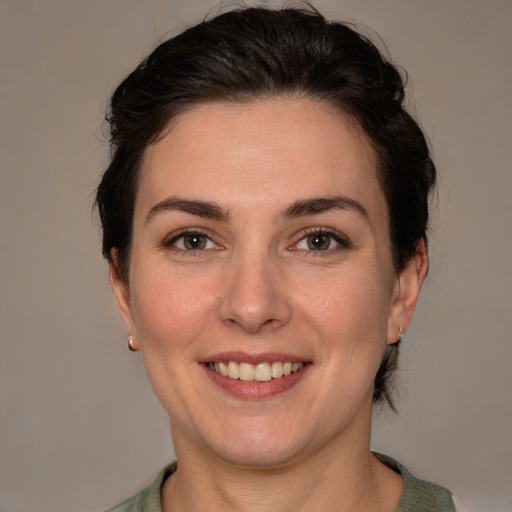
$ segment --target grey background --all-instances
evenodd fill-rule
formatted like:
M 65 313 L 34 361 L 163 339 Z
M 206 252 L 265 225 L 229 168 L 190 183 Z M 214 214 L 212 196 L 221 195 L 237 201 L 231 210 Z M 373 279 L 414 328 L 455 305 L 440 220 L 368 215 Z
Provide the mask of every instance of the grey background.
M 126 350 L 124 329 L 116 314 L 107 279 L 107 267 L 100 255 L 98 221 L 91 211 L 94 189 L 108 158 L 101 127 L 105 106 L 114 86 L 169 30 L 171 35 L 200 20 L 214 2 L 207 0 L 86 0 L 4 0 L 0 2 L 1 133 L 0 232 L 1 255 L 0 338 L 0 512 L 91 511 L 104 509 L 146 485 L 173 456 L 167 419 L 146 383 L 140 359 Z M 399 459 L 419 476 L 445 484 L 475 510 L 512 511 L 512 348 L 512 222 L 511 121 L 512 115 L 511 2 L 494 0 L 318 0 L 314 3 L 328 16 L 364 23 L 380 33 L 395 61 L 407 69 L 415 99 L 411 104 L 432 142 L 440 175 L 439 196 L 434 214 L 430 272 L 402 359 L 402 399 L 398 418 L 384 412 L 376 418 L 372 446 Z

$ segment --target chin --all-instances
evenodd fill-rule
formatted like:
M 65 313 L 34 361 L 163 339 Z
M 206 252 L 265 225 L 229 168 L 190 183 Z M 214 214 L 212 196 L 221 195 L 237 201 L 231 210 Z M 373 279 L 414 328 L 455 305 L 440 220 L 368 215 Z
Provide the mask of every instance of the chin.
M 305 432 L 298 432 L 299 436 L 294 436 L 292 431 L 287 428 L 283 428 L 283 424 L 278 425 L 267 421 L 265 425 L 259 428 L 251 421 L 252 425 L 241 428 L 224 430 L 224 436 L 220 439 L 204 439 L 206 444 L 215 456 L 227 463 L 237 466 L 257 469 L 262 468 L 268 469 L 273 468 L 277 469 L 292 464 L 306 455 L 311 444 L 307 442 Z
M 278 469 L 290 465 L 302 457 L 301 450 L 294 449 L 290 446 L 274 446 L 266 442 L 254 442 L 250 443 L 242 443 L 239 445 L 221 449 L 217 455 L 225 462 L 236 466 L 255 469 Z

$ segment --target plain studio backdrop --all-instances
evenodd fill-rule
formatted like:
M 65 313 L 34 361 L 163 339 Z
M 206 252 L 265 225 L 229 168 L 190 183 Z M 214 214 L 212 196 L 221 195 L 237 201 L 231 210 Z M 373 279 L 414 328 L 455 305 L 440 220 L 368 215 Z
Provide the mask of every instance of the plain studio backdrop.
M 210 0 L 4 0 L 0 2 L 1 135 L 1 200 L 0 499 L 0 512 L 99 511 L 120 501 L 151 481 L 160 468 L 174 458 L 167 418 L 147 384 L 139 355 L 127 352 L 125 331 L 117 315 L 107 279 L 107 265 L 101 258 L 98 219 L 91 211 L 94 190 L 108 159 L 102 120 L 112 88 L 164 37 L 198 22 L 217 3 Z M 398 458 L 418 476 L 444 484 L 476 510 L 504 512 L 512 511 L 512 175 L 511 130 L 512 108 L 512 1 L 491 0 L 316 0 L 315 5 L 329 17 L 358 22 L 367 34 L 370 26 L 380 34 L 394 60 L 408 71 L 415 100 L 409 103 L 431 140 L 440 176 L 438 197 L 435 201 L 430 252 L 431 268 L 419 307 L 402 354 L 400 415 L 383 412 L 376 417 L 372 448 Z

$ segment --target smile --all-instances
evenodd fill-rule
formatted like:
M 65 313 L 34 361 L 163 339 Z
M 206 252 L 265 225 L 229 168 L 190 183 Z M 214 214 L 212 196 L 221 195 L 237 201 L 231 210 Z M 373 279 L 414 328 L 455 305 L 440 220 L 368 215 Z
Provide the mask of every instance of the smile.
M 281 378 L 300 371 L 304 368 L 304 363 L 298 363 L 275 361 L 271 363 L 267 362 L 263 362 L 258 364 L 254 364 L 243 362 L 230 361 L 228 362 L 209 362 L 205 364 L 209 369 L 222 376 L 237 380 L 248 381 L 256 381 L 263 382 Z

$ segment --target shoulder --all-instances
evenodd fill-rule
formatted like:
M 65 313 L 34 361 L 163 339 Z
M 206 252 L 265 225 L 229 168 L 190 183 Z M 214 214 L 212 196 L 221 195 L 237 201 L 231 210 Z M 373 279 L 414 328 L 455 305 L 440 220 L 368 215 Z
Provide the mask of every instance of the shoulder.
M 148 487 L 138 493 L 106 511 L 104 512 L 139 512 L 147 510 L 147 506 L 143 505 L 147 501 Z
M 150 486 L 145 488 L 133 496 L 104 512 L 162 512 L 160 496 L 161 488 L 166 479 L 176 471 L 176 463 L 174 462 L 161 470 Z
M 414 476 L 401 464 L 390 457 L 376 453 L 374 455 L 386 465 L 399 473 L 404 478 L 404 487 L 400 501 L 396 512 L 456 512 L 450 491 L 439 485 L 419 479 Z

